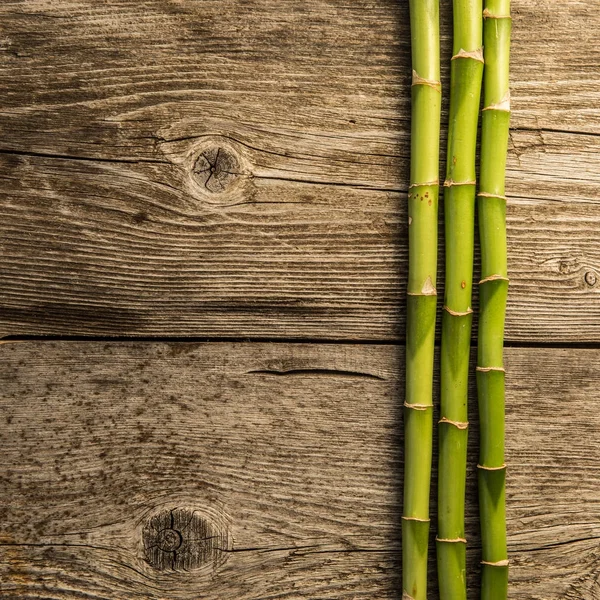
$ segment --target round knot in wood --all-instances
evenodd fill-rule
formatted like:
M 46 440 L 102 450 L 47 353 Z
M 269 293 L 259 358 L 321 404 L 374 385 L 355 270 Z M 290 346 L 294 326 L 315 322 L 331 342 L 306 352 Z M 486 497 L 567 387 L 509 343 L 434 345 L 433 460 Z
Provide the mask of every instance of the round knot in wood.
M 241 170 L 240 163 L 233 152 L 229 149 L 222 146 L 218 146 L 205 149 L 198 155 L 193 168 L 193 173 L 198 183 L 211 193 L 221 193 L 227 190 L 241 174 Z
M 176 508 L 169 510 L 164 510 L 148 519 L 143 528 L 142 533 L 145 557 L 148 563 L 157 570 L 188 571 L 205 567 L 212 569 L 221 564 L 226 560 L 231 545 L 225 524 L 217 523 L 203 515 L 199 511 L 183 508 Z
M 181 533 L 174 529 L 168 528 L 159 532 L 156 540 L 156 544 L 159 549 L 164 552 L 175 552 L 180 548 L 183 540 Z
M 584 276 L 586 284 L 591 287 L 593 287 L 596 285 L 597 281 L 596 273 L 592 271 L 588 271 Z

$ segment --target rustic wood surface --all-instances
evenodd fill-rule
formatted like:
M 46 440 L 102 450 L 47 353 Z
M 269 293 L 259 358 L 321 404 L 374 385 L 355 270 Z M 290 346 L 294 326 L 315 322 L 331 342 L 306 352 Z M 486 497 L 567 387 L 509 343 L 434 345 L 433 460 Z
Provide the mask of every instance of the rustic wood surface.
M 9 469 L 0 486 L 0 589 L 2 598 L 163 599 L 400 598 L 399 510 L 402 469 L 401 410 L 403 350 L 401 346 L 348 344 L 228 343 L 178 344 L 157 343 L 23 342 L 0 345 L 3 427 L 0 436 L 0 453 Z M 600 414 L 592 399 L 600 384 L 600 350 L 516 349 L 507 350 L 509 381 L 507 403 L 508 517 L 511 599 L 600 599 Z M 187 543 L 184 514 L 196 514 L 219 542 L 196 554 L 197 563 L 187 572 L 171 551 L 158 567 L 142 532 L 155 516 L 174 511 Z M 475 500 L 476 444 L 471 444 L 467 530 L 472 598 L 476 598 L 479 545 Z M 471 412 L 471 440 L 477 437 L 477 414 Z
M 323 0 L 1 0 L 0 15 L 0 338 L 95 336 L 105 342 L 10 341 L 0 344 L 0 600 L 141 600 L 400 599 L 400 543 L 404 308 L 406 278 L 410 87 L 410 53 L 407 0 Z M 510 296 L 507 329 L 508 514 L 511 598 L 539 600 L 600 600 L 600 370 L 600 43 L 600 10 L 584 0 L 513 0 L 512 117 L 507 175 Z M 468 500 L 469 594 L 477 598 L 479 547 L 475 484 L 477 414 L 472 410 Z M 447 91 L 451 48 L 450 1 L 442 2 L 443 85 Z M 124 337 L 161 338 L 156 342 L 110 342 Z M 216 343 L 225 338 L 254 340 L 250 343 Z M 214 343 L 181 344 L 188 336 Z
M 0 335 L 239 336 L 344 340 L 399 340 L 403 338 L 406 261 L 406 193 L 408 172 L 410 83 L 408 11 L 406 0 L 345 1 L 126 0 L 3 0 L 0 9 L 0 85 L 3 91 L 0 111 L 1 243 Z M 510 342 L 593 341 L 600 339 L 600 250 L 596 242 L 600 224 L 600 87 L 598 83 L 600 11 L 588 1 L 515 0 L 512 73 L 513 115 L 508 173 L 511 294 L 506 336 Z M 450 2 L 443 2 L 444 85 L 447 90 L 450 47 Z

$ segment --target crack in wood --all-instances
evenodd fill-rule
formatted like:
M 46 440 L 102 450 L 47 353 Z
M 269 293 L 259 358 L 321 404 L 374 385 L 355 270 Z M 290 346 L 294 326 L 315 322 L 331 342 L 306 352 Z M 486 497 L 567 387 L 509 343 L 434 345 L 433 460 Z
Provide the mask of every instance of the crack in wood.
M 276 370 L 278 369 L 256 369 L 247 371 L 248 374 L 262 374 L 278 376 L 297 375 L 327 375 L 345 377 L 362 377 L 385 381 L 387 380 L 384 377 L 370 373 L 340 369 L 322 368 L 299 368 Z

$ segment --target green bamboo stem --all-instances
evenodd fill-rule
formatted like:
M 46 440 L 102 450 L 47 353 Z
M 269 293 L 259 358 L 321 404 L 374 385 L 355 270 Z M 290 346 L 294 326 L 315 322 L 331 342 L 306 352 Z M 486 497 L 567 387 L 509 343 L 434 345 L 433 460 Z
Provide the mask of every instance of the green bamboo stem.
M 503 364 L 503 337 L 508 286 L 507 267 L 505 175 L 510 112 L 509 75 L 509 53 L 511 25 L 509 0 L 487 0 L 484 12 L 484 37 L 485 59 L 480 176 L 480 190 L 478 196 L 478 206 L 482 263 L 480 287 L 480 312 L 478 338 L 477 383 L 480 421 L 479 498 L 482 544 L 482 600 L 503 600 L 507 598 L 508 578 L 508 563 L 506 537 L 505 496 L 504 427 L 505 375 Z
M 442 600 L 466 600 L 466 544 L 464 524 L 467 442 L 468 434 L 467 404 L 472 311 L 471 305 L 474 244 L 475 183 L 475 161 L 479 107 L 483 66 L 482 37 L 482 0 L 453 0 L 454 27 L 446 178 L 444 196 L 446 254 L 445 300 L 442 321 L 441 360 L 441 398 L 439 434 L 438 516 L 437 555 L 440 596 Z
M 408 199 L 409 231 L 409 268 L 407 300 L 406 386 L 404 427 L 405 441 L 404 495 L 402 525 L 403 571 L 403 599 L 426 600 L 429 526 L 429 503 L 432 453 L 433 371 L 436 306 L 437 240 L 439 178 L 439 144 L 441 101 L 439 45 L 439 0 L 410 0 L 410 10 L 413 76 L 412 81 L 411 167 Z

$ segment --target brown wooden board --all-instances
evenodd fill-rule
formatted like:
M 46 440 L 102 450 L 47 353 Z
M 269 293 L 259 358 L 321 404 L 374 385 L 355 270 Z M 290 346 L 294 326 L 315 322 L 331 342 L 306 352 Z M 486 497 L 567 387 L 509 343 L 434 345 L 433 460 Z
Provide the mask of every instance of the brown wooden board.
M 4 0 L 0 6 L 0 246 L 0 335 L 213 336 L 366 340 L 403 339 L 407 250 L 406 195 L 409 153 L 410 70 L 407 3 L 394 0 L 284 2 L 273 0 L 236 1 Z M 600 87 L 598 81 L 600 12 L 590 2 L 515 0 L 512 61 L 513 114 L 508 174 L 511 291 L 506 338 L 515 341 L 598 341 L 600 337 L 600 255 L 597 242 L 600 225 Z M 444 89 L 448 89 L 451 21 L 447 2 L 442 13 Z
M 187 599 L 400 599 L 400 540 L 402 441 L 403 350 L 400 346 L 351 344 L 14 342 L 0 345 L 0 376 L 2 481 L 0 485 L 0 598 L 108 600 Z M 598 409 L 600 350 L 507 349 L 507 390 L 508 536 L 512 598 L 594 600 L 600 597 L 600 413 Z M 476 501 L 477 415 L 472 401 L 468 479 L 467 526 L 470 598 L 477 598 L 479 547 Z

